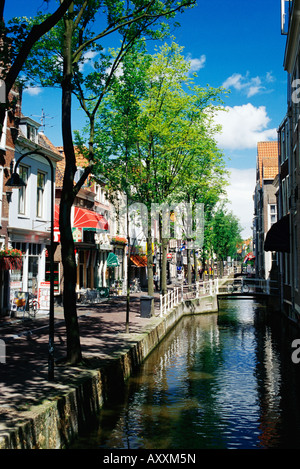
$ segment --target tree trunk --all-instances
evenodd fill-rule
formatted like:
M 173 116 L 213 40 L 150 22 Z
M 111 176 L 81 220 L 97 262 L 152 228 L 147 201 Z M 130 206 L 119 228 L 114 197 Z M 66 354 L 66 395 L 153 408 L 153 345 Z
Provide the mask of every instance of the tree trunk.
M 187 243 L 187 281 L 188 285 L 191 285 L 192 283 L 191 263 L 191 252 L 190 248 L 191 242 L 188 238 Z
M 153 270 L 153 261 L 152 242 L 153 242 L 151 226 L 151 210 L 148 210 L 148 224 L 147 231 L 148 229 L 147 238 L 147 262 L 148 284 L 148 295 L 153 297 L 154 293 Z M 151 315 L 155 314 L 154 313 L 154 305 L 152 302 L 152 306 Z
M 66 18 L 65 23 L 64 64 L 64 73 L 62 85 L 62 133 L 65 158 L 65 171 L 60 206 L 60 224 L 61 242 L 62 260 L 64 272 L 64 293 L 63 298 L 64 314 L 66 326 L 67 342 L 67 361 L 71 364 L 76 364 L 82 360 L 79 329 L 76 307 L 76 266 L 74 246 L 71 225 L 71 208 L 74 201 L 74 177 L 76 170 L 76 162 L 73 143 L 71 125 L 71 107 L 72 63 L 71 50 L 72 32 L 72 22 Z
M 162 283 L 161 282 L 162 288 L 161 286 L 162 293 L 164 296 L 167 292 L 167 258 L 168 238 L 161 238 L 162 252 L 162 267 L 161 271 Z
M 195 275 L 194 280 L 195 283 L 199 281 L 199 276 L 198 263 L 196 253 L 196 249 L 194 249 L 194 271 Z

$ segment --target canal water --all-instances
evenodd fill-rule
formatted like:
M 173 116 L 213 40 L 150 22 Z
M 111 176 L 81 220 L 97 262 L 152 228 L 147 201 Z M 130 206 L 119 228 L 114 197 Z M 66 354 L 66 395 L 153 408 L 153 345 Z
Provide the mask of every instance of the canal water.
M 300 365 L 292 361 L 292 341 L 300 336 L 300 330 L 296 330 L 261 304 L 252 299 L 221 300 L 219 313 L 199 315 L 183 318 L 180 322 L 148 358 L 136 374 L 129 379 L 124 390 L 120 390 L 118 398 L 108 403 L 101 413 L 98 428 L 86 437 L 78 440 L 74 448 L 113 449 L 231 449 L 300 448 Z

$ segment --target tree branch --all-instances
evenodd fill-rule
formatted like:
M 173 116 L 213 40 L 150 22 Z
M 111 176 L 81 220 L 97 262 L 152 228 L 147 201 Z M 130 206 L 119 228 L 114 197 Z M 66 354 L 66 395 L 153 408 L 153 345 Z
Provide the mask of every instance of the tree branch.
M 33 46 L 40 38 L 54 27 L 67 11 L 73 0 L 63 0 L 61 4 L 56 11 L 39 25 L 34 25 L 29 33 L 22 46 L 18 54 L 7 75 L 5 80 L 6 88 L 6 95 L 8 96 L 9 92 L 14 84 L 29 54 Z

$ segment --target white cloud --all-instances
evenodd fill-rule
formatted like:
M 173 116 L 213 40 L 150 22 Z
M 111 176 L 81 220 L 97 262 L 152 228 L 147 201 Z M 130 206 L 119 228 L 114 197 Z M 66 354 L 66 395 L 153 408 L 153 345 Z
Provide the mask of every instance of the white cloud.
M 83 54 L 82 59 L 82 63 L 81 61 L 79 67 L 80 71 L 83 71 L 85 65 L 89 62 L 93 60 L 98 54 L 98 52 L 90 50 Z
M 190 54 L 187 57 L 187 61 L 190 62 L 190 72 L 196 72 L 201 69 L 205 67 L 206 60 L 206 56 L 204 54 L 199 58 L 195 58 L 193 59 Z
M 277 139 L 277 132 L 276 128 L 268 129 L 268 126 L 270 119 L 267 114 L 265 106 L 256 107 L 249 103 L 241 106 L 225 107 L 225 111 L 219 110 L 215 116 L 215 123 L 222 125 L 222 131 L 215 136 L 220 148 L 225 149 L 245 149 L 256 148 L 258 141 L 267 141 Z
M 239 219 L 243 229 L 242 234 L 242 238 L 245 239 L 253 235 L 251 226 L 252 226 L 254 208 L 252 195 L 253 196 L 255 185 L 255 168 L 245 169 L 230 168 L 230 184 L 227 189 L 228 198 L 231 203 L 228 207 Z
M 229 77 L 225 80 L 222 86 L 226 88 L 233 88 L 238 91 L 244 93 L 248 98 L 262 92 L 266 92 L 267 89 L 265 85 L 274 82 L 275 80 L 271 72 L 268 72 L 265 77 L 258 77 L 260 76 L 253 77 L 249 77 L 249 72 L 244 76 L 238 73 L 235 73 Z
M 31 96 L 36 96 L 40 94 L 42 92 L 42 88 L 41 87 L 37 87 L 33 86 L 34 87 L 31 87 L 24 89 L 24 93 L 26 93 L 30 95 Z

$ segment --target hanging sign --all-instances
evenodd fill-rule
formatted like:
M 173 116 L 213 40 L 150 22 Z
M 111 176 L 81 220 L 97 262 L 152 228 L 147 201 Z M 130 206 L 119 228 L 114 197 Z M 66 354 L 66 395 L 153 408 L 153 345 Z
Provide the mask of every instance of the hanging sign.
M 82 242 L 82 229 L 77 227 L 76 228 L 72 228 L 72 233 L 74 242 Z

